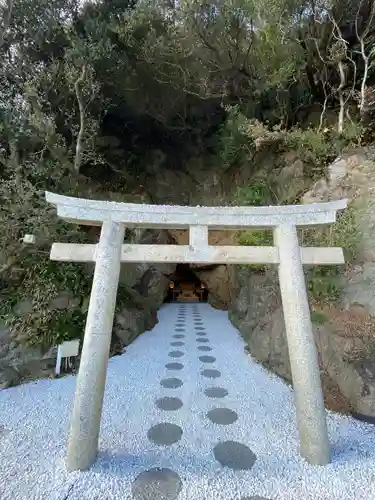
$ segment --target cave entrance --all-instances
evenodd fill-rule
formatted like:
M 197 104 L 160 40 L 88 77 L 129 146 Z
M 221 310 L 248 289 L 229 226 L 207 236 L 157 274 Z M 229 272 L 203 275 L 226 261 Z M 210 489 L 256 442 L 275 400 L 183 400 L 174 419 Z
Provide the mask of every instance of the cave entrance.
M 205 286 L 196 275 L 191 268 L 189 264 L 178 264 L 175 273 L 171 276 L 171 280 L 169 284 L 169 290 L 165 302 L 207 302 L 208 296 L 208 292 Z

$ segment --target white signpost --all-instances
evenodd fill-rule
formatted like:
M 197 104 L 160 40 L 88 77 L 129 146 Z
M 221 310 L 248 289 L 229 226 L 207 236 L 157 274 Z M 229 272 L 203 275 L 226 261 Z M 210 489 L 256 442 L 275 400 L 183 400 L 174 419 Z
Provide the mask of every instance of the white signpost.
M 95 262 L 95 269 L 79 370 L 67 456 L 67 466 L 70 471 L 88 469 L 96 459 L 106 375 L 121 262 L 245 264 L 278 264 L 279 277 L 295 398 L 301 455 L 311 464 L 325 465 L 331 461 L 331 455 L 316 347 L 313 335 L 303 269 L 303 265 L 344 264 L 342 248 L 299 247 L 297 235 L 297 226 L 314 226 L 332 223 L 336 220 L 336 212 L 347 207 L 347 200 L 306 205 L 255 207 L 204 207 L 147 205 L 97 201 L 68 197 L 46 192 L 46 200 L 57 207 L 57 216 L 78 224 L 102 226 L 98 245 L 64 244 L 52 244 L 51 259 L 56 261 Z M 274 229 L 274 246 L 258 247 L 212 246 L 208 244 L 208 229 L 246 229 L 250 227 Z M 189 245 L 140 245 L 123 243 L 125 227 L 188 229 L 190 236 Z

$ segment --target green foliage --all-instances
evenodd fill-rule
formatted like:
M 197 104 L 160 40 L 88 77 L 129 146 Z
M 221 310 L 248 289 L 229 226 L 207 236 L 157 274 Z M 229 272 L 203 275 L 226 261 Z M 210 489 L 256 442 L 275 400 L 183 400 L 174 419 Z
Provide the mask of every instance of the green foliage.
M 313 323 L 322 325 L 323 324 L 327 322 L 327 318 L 325 314 L 319 311 L 312 311 L 311 314 L 311 319 Z
M 330 228 L 302 230 L 301 235 L 301 244 L 304 246 L 337 246 L 343 248 L 346 264 L 349 265 L 354 262 L 358 253 L 360 241 L 360 236 L 355 208 L 349 206 L 343 213 L 339 214 L 337 221 Z M 342 266 L 332 265 L 330 266 L 322 266 L 312 267 L 307 270 L 307 283 L 309 294 L 312 299 L 321 303 L 337 301 L 340 296 L 342 287 L 341 282 L 341 277 L 344 270 Z
M 288 131 L 285 136 L 283 147 L 286 151 L 293 150 L 297 153 L 299 158 L 307 164 L 315 168 L 321 168 L 323 167 L 341 153 L 344 148 L 350 146 L 357 146 L 360 142 L 363 129 L 360 125 L 356 125 L 349 123 L 345 129 L 343 134 L 339 134 L 334 130 L 327 130 L 323 132 L 313 128 L 303 129 L 296 127 Z
M 272 197 L 272 193 L 270 188 L 267 182 L 263 179 L 255 179 L 251 184 L 247 186 L 237 187 L 236 191 L 234 195 L 234 200 L 238 205 L 249 206 L 258 206 L 267 205 L 271 203 Z
M 48 256 L 53 241 L 86 242 L 89 236 L 78 227 L 58 221 L 54 210 L 46 206 L 43 195 L 45 189 L 72 195 L 92 197 L 95 192 L 106 198 L 105 190 L 121 184 L 120 192 L 133 180 L 140 186 L 146 176 L 166 167 L 184 168 L 187 156 L 200 157 L 207 152 L 213 154 L 214 145 L 221 165 L 232 173 L 238 168 L 245 169 L 252 183 L 236 193 L 236 203 L 253 206 L 275 203 L 270 179 L 256 179 L 257 164 L 254 160 L 258 153 L 277 155 L 293 149 L 311 169 L 311 175 L 345 147 L 359 144 L 364 130 L 345 115 L 344 133 L 303 128 L 296 117 L 300 109 L 312 103 L 323 104 L 321 76 L 327 74 L 327 88 L 332 90 L 328 104 L 334 114 L 337 100 L 335 67 L 322 65 L 316 46 L 324 58 L 332 53 L 334 41 L 325 35 L 332 32 L 330 21 L 314 22 L 305 15 L 305 4 L 300 2 L 236 0 L 203 3 L 197 0 L 184 0 L 169 8 L 165 2 L 144 2 L 112 0 L 79 3 L 75 0 L 32 0 L 18 0 L 7 10 L 6 3 L 0 6 L 3 22 L 0 42 L 0 241 L 1 312 L 27 342 L 45 346 L 82 334 L 90 283 L 82 265 L 50 263 Z M 357 239 L 353 221 L 340 222 L 335 234 L 320 233 L 320 240 L 343 246 L 350 261 L 355 256 Z M 322 297 L 337 296 L 336 278 L 340 276 L 332 270 L 311 271 L 313 293 Z M 78 304 L 70 310 L 51 310 L 50 302 L 65 290 L 71 292 Z M 273 236 L 266 232 L 249 231 L 241 235 L 240 242 L 245 245 L 271 244 Z M 83 126 L 82 178 L 73 172 L 77 138 Z M 26 295 L 32 300 L 33 312 L 19 317 L 13 316 L 13 306 Z M 358 0 L 338 6 L 350 26 L 358 10 Z M 349 71 L 346 88 L 360 89 L 363 68 L 358 64 L 358 81 L 353 82 Z M 19 239 L 27 233 L 35 234 L 37 244 L 27 248 Z M 114 138 L 115 146 L 104 148 L 97 136 Z M 80 86 L 81 104 L 77 95 L 77 84 L 84 68 L 86 72 Z M 132 300 L 129 290 L 121 290 L 120 300 Z M 358 48 L 348 39 L 348 54 Z M 334 2 L 329 8 L 336 12 L 338 3 Z M 356 100 L 349 94 L 348 105 Z
M 237 189 L 235 196 L 235 200 L 239 205 L 248 206 L 259 206 L 268 204 L 271 198 L 271 193 L 269 187 L 264 179 L 260 179 L 254 181 L 251 185 Z M 273 235 L 271 230 L 261 230 L 251 229 L 239 232 L 238 243 L 239 245 L 248 246 L 269 246 L 273 244 Z M 247 266 L 251 269 L 259 271 L 264 271 L 267 266 L 254 264 Z

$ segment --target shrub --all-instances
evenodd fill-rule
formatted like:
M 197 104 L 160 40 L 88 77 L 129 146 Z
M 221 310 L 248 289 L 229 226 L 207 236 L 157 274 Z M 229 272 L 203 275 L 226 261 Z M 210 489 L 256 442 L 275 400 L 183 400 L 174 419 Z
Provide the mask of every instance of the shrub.
M 301 230 L 301 245 L 306 246 L 337 246 L 343 248 L 346 264 L 351 264 L 355 259 L 358 253 L 360 240 L 360 236 L 355 209 L 350 206 L 339 215 L 337 221 L 328 228 Z M 313 300 L 323 303 L 327 301 L 334 302 L 340 297 L 341 291 L 341 275 L 344 269 L 339 265 L 332 265 L 328 266 L 318 266 L 307 269 L 307 285 L 310 296 Z

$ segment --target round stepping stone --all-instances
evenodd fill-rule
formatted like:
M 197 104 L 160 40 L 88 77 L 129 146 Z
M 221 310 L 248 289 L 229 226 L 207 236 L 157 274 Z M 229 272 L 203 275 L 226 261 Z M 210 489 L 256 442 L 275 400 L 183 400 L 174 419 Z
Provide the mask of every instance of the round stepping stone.
M 203 325 L 203 322 L 201 321 L 194 321 L 194 325 L 201 326 Z
M 198 331 L 205 331 L 205 328 L 203 327 L 195 327 L 195 330 Z
M 179 409 L 183 406 L 183 402 L 178 398 L 172 397 L 165 397 L 158 399 L 156 402 L 156 406 L 160 409 L 166 411 L 175 411 Z
M 166 378 L 168 379 L 164 379 L 159 383 L 165 388 L 178 388 L 182 386 L 183 384 L 183 383 L 180 379 L 176 378 Z
M 200 331 L 195 333 L 197 334 L 195 335 L 199 336 L 203 336 L 207 335 L 207 332 Z
M 223 398 L 228 395 L 228 390 L 224 389 L 226 388 L 218 387 L 212 387 L 205 389 L 205 391 L 204 392 L 207 397 L 212 398 Z
M 247 496 L 249 497 L 244 497 L 239 500 L 269 500 L 264 497 L 256 496 L 250 496 L 252 497 Z
M 184 356 L 184 352 L 176 350 L 177 351 L 172 351 L 168 353 L 169 357 L 178 358 Z
M 204 338 L 199 337 L 195 340 L 197 340 L 197 342 L 204 343 L 208 343 L 209 341 L 209 339 L 202 337 Z
M 176 328 L 175 331 L 178 332 L 185 332 L 185 329 L 183 328 Z
M 166 368 L 170 370 L 179 370 L 183 369 L 184 365 L 176 362 L 177 363 L 169 363 L 165 365 Z
M 232 424 L 239 419 L 237 413 L 232 410 L 225 408 L 214 408 L 207 413 L 207 416 L 211 422 L 221 425 L 228 425 Z
M 205 369 L 201 371 L 201 375 L 207 378 L 218 378 L 221 376 L 221 372 L 219 370 L 211 369 Z
M 185 323 L 183 322 L 179 322 L 181 323 L 176 323 L 176 327 L 181 327 L 185 326 Z
M 183 431 L 180 427 L 174 424 L 166 423 L 160 423 L 150 428 L 147 434 L 149 440 L 153 442 L 158 445 L 162 445 L 167 446 L 171 445 L 177 442 L 181 439 Z
M 158 499 L 163 500 L 177 500 L 178 497 L 182 489 L 182 482 L 178 474 L 170 469 L 164 468 L 153 468 L 139 474 L 134 481 L 132 485 L 132 495 L 134 500 L 154 500 Z
M 185 338 L 185 335 L 181 334 L 176 334 L 172 336 L 174 337 L 172 338 L 180 339 Z
M 204 346 L 198 346 L 197 349 L 201 351 L 207 352 L 212 351 L 212 348 L 208 346 L 202 345 Z
M 171 344 L 169 345 L 176 347 L 180 346 L 184 346 L 185 344 L 184 342 L 180 341 L 174 341 L 176 342 L 171 342 Z
M 201 362 L 208 363 L 212 363 L 216 361 L 216 358 L 212 356 L 204 355 L 202 356 L 200 356 L 199 359 Z
M 233 441 L 226 441 L 220 443 L 216 445 L 213 451 L 215 458 L 223 467 L 227 467 L 233 470 L 250 470 L 253 466 L 256 460 L 256 455 L 246 446 L 240 443 Z

